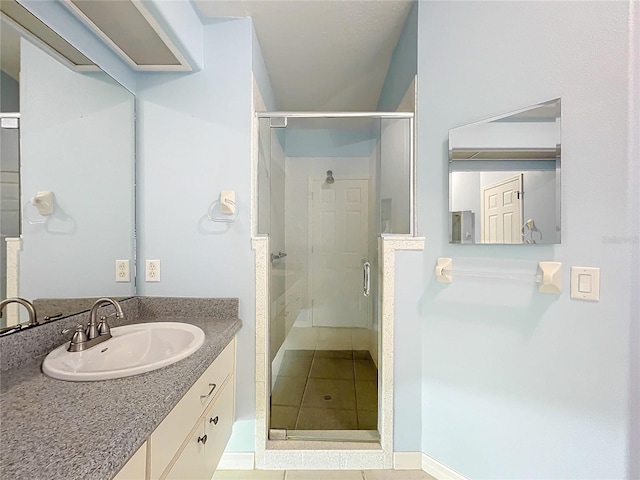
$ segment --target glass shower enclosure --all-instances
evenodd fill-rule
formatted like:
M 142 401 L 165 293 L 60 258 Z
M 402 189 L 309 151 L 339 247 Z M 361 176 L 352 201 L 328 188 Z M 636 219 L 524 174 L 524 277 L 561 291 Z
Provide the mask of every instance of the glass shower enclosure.
M 414 230 L 413 191 L 414 187 L 413 136 L 413 113 L 259 113 L 259 143 L 257 180 L 258 234 L 269 236 L 269 323 L 267 345 L 269 349 L 271 398 L 269 415 L 270 439 L 298 439 L 379 441 L 378 416 L 380 341 L 379 238 L 384 235 L 412 235 Z

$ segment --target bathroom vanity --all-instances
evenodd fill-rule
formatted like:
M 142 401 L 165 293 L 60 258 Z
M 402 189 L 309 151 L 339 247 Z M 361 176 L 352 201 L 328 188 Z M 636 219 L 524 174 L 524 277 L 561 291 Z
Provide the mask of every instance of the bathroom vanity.
M 43 325 L 0 340 L 2 363 L 0 406 L 0 439 L 3 450 L 0 466 L 3 478 L 22 479 L 164 479 L 211 478 L 231 433 L 234 418 L 236 334 L 243 324 L 237 317 L 237 299 L 158 299 L 138 297 L 122 303 L 127 317 L 122 324 L 167 321 L 191 323 L 205 332 L 205 343 L 192 355 L 169 366 L 139 375 L 97 382 L 71 382 L 56 380 L 43 374 L 41 370 L 42 361 L 48 351 L 42 352 L 35 337 L 45 335 L 53 326 Z M 72 323 L 83 322 L 80 314 L 54 325 L 56 332 Z M 24 348 L 32 352 L 32 358 L 22 358 L 17 365 L 7 357 L 24 357 Z
M 233 339 L 177 404 L 116 476 L 115 480 L 150 479 L 210 479 L 213 474 L 231 434 L 234 416 L 234 396 L 235 339 Z

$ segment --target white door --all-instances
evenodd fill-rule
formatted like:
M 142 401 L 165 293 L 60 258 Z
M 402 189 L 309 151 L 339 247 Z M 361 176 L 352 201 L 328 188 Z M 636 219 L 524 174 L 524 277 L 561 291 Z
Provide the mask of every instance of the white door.
M 369 327 L 369 299 L 363 295 L 363 264 L 367 261 L 368 249 L 368 179 L 336 179 L 334 183 L 329 185 L 323 180 L 315 180 L 311 183 L 309 243 L 311 250 L 309 270 L 312 326 L 351 327 Z
M 482 243 L 489 243 L 512 244 L 522 243 L 521 227 L 522 223 L 522 174 L 517 175 L 494 184 L 482 187 L 482 209 L 481 232 Z

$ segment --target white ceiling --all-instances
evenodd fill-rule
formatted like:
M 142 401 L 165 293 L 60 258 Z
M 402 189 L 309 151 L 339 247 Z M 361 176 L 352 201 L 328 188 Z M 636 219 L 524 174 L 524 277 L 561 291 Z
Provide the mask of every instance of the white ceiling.
M 375 111 L 392 55 L 412 4 L 410 0 L 194 0 L 203 17 L 252 17 L 276 98 L 278 109 L 284 111 Z

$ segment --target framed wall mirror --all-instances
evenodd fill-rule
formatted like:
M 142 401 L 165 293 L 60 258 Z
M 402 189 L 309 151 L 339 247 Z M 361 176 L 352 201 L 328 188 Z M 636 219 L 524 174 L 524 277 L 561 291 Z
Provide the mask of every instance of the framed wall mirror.
M 561 204 L 561 100 L 558 98 L 492 118 L 449 130 L 449 242 L 461 244 L 561 244 Z
M 57 50 L 63 39 L 15 2 L 3 2 L 2 20 L 2 135 L 1 139 L 2 187 L 2 279 L 0 292 L 2 298 L 19 296 L 34 302 L 43 298 L 67 299 L 82 297 L 128 297 L 135 293 L 134 263 L 135 199 L 135 96 L 101 70 L 77 50 L 68 55 Z M 51 312 L 44 306 L 37 308 L 39 319 L 58 314 L 67 315 L 90 308 L 91 302 L 59 302 Z M 0 329 L 26 320 L 26 312 L 12 303 L 5 310 L 0 320 Z M 126 260 L 130 268 L 129 277 L 118 278 L 115 260 Z M 42 29 L 39 36 L 33 33 L 33 24 Z M 22 22 L 32 22 L 27 28 Z

